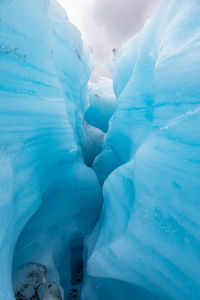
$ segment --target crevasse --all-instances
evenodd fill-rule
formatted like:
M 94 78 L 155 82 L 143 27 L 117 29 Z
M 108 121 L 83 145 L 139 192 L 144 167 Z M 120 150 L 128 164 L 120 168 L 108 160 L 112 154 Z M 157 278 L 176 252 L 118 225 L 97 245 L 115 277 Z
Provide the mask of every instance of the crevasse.
M 0 189 L 1 193 L 0 210 L 0 300 L 14 300 L 12 278 L 19 267 L 25 263 L 35 261 L 48 266 L 48 279 L 56 281 L 60 288 L 64 299 L 72 299 L 71 291 L 74 286 L 80 291 L 76 299 L 89 300 L 155 299 L 196 300 L 200 299 L 200 238 L 199 234 L 200 164 L 200 107 L 199 103 L 200 87 L 199 55 L 200 33 L 200 3 L 196 0 L 162 0 L 154 16 L 146 24 L 143 30 L 117 51 L 113 68 L 113 94 L 110 80 L 102 79 L 97 83 L 87 86 L 91 70 L 89 55 L 83 46 L 79 32 L 68 20 L 63 10 L 54 0 L 44 1 L 7 0 L 0 3 L 0 148 Z M 77 276 L 83 263 L 83 274 Z

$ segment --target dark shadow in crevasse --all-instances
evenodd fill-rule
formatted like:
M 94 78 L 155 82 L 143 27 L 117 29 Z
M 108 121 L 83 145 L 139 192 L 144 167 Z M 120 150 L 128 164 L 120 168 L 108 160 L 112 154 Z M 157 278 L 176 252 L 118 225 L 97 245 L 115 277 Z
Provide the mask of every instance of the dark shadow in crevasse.
M 84 265 L 83 260 L 83 240 L 79 239 L 73 239 L 71 243 L 71 260 L 70 264 L 71 268 L 71 289 L 68 293 L 67 298 L 67 300 L 76 299 L 80 299 L 80 295 L 82 287 L 83 277 L 83 269 Z

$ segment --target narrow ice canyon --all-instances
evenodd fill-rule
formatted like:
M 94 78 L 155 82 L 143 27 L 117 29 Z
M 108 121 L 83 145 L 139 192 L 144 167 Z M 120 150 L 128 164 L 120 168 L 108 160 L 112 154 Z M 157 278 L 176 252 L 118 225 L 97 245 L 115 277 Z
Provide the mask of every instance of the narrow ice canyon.
M 93 64 L 90 51 L 82 41 L 80 32 L 69 21 L 64 10 L 55 0 L 1 0 L 0 5 L 0 300 L 60 300 L 78 299 L 83 300 L 200 300 L 200 54 L 200 4 L 198 0 L 161 0 L 153 17 L 147 21 L 143 29 L 115 52 L 113 67 L 113 80 L 104 77 L 93 83 L 89 82 Z M 45 293 L 49 286 L 44 284 L 36 295 L 32 279 L 27 283 L 25 271 L 30 265 L 39 266 L 49 282 L 53 282 L 56 299 Z

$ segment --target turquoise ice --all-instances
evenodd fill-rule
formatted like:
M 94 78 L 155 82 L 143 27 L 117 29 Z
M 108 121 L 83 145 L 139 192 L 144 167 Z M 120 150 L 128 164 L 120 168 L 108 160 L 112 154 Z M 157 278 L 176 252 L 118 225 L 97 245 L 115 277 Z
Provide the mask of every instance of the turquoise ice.
M 80 33 L 68 20 L 63 9 L 54 1 L 40 1 L 14 0 L 0 2 L 0 130 L 0 186 L 1 190 L 0 217 L 0 299 L 13 299 L 12 282 L 12 263 L 13 272 L 24 263 L 34 261 L 44 264 L 50 269 L 49 278 L 58 282 L 66 292 L 71 284 L 71 248 L 83 248 L 83 240 L 86 234 L 91 231 L 98 217 L 101 203 L 101 191 L 96 177 L 93 171 L 87 167 L 83 161 L 81 149 L 84 137 L 83 114 L 87 106 L 87 84 L 90 74 L 88 55 L 82 44 Z
M 79 300 L 200 300 L 200 89 L 200 3 L 196 0 L 162 0 L 154 16 L 146 22 L 144 29 L 116 51 L 113 66 L 113 80 L 102 78 L 96 83 L 88 83 L 92 69 L 89 51 L 82 41 L 80 33 L 69 21 L 64 11 L 55 0 L 5 0 L 0 3 L 0 238 L 0 300 L 14 300 L 12 281 L 17 269 L 24 264 L 34 262 L 45 265 L 48 269 L 47 277 L 59 286 L 64 300 L 72 299 L 72 289 L 76 290 Z
M 113 298 L 106 294 L 108 299 L 134 299 L 134 285 L 149 292 L 159 299 L 200 299 L 200 234 L 199 229 L 200 201 L 200 104 L 199 100 L 200 90 L 200 57 L 199 53 L 200 37 L 200 5 L 198 1 L 167 1 L 162 1 L 154 17 L 148 21 L 143 30 L 119 50 L 116 59 L 114 73 L 114 90 L 117 97 L 117 107 L 110 124 L 104 149 L 95 160 L 93 167 L 103 185 L 104 207 L 97 229 L 98 237 L 88 261 L 88 272 L 90 276 L 85 289 L 86 295 L 84 299 L 88 299 L 87 293 L 91 293 L 90 299 L 104 299 L 104 290 L 112 290 L 114 294 Z M 125 287 L 122 294 L 115 287 L 118 283 L 124 286 L 127 282 L 132 289 L 125 297 Z M 149 299 L 150 296 L 140 294 L 138 299 Z M 93 235 L 88 243 L 89 247 L 93 244 Z M 99 283 L 99 289 L 95 288 L 95 282 Z M 95 298 L 96 293 L 101 295 Z

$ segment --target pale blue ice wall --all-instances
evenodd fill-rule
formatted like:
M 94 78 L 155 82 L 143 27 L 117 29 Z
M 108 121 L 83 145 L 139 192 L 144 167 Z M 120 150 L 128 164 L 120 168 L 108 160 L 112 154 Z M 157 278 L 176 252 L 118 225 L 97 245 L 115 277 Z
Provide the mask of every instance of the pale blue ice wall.
M 104 289 L 108 292 L 108 299 L 134 299 L 134 294 L 129 293 L 125 294 L 116 293 L 114 286 L 119 287 L 116 282 L 127 283 L 138 286 L 154 294 L 161 299 L 185 300 L 200 299 L 200 150 L 200 2 L 196 0 L 162 0 L 154 18 L 147 22 L 143 31 L 133 38 L 119 50 L 116 60 L 114 80 L 114 87 L 117 98 L 117 105 L 108 134 L 104 150 L 94 162 L 94 168 L 102 182 L 106 180 L 103 187 L 104 201 L 104 207 L 99 225 L 88 242 L 88 248 L 92 250 L 88 263 L 88 281 L 83 294 L 83 299 L 99 300 L 103 298 Z M 94 250 L 91 249 L 96 238 L 97 240 Z M 101 278 L 102 286 L 97 279 Z M 149 299 L 142 296 L 138 299 Z
M 21 231 L 27 222 L 37 209 L 37 212 L 28 223 L 22 233 L 16 249 L 14 261 L 14 268 L 27 261 L 33 260 L 47 264 L 53 272 L 60 271 L 61 285 L 65 279 L 67 288 L 70 281 L 69 263 L 70 259 L 69 243 L 76 235 L 80 241 L 91 228 L 97 217 L 100 200 L 100 189 L 93 171 L 83 164 L 78 143 L 82 135 L 82 112 L 86 106 L 85 99 L 86 86 L 89 76 L 89 71 L 86 58 L 84 54 L 80 34 L 68 21 L 64 12 L 55 1 L 31 0 L 2 0 L 0 4 L 0 187 L 1 191 L 0 212 L 0 299 L 13 299 L 11 277 L 12 259 L 16 242 Z

